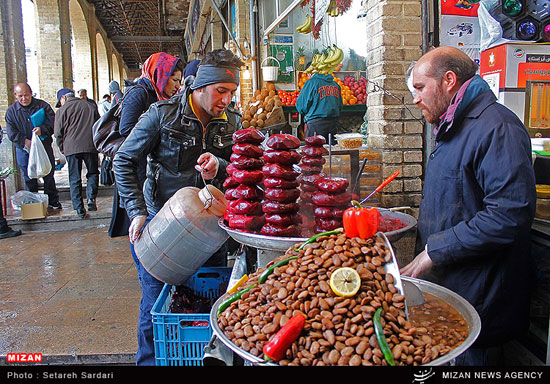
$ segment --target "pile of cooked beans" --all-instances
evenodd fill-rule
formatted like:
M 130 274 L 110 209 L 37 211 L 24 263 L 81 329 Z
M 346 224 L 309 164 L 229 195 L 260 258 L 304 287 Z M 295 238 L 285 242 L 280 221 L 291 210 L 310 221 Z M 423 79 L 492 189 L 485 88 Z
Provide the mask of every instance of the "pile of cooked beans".
M 469 335 L 465 326 L 460 334 L 452 328 L 438 330 L 439 337 L 435 338 L 428 326 L 414 327 L 406 318 L 404 298 L 395 287 L 393 275 L 384 272 L 384 264 L 392 260 L 391 253 L 379 236 L 364 240 L 357 238 L 350 239 L 342 234 L 321 237 L 297 252 L 293 246 L 279 259 L 298 256 L 287 264 L 276 268 L 263 284 L 258 284 L 258 278 L 263 268 L 252 274 L 241 289 L 256 285 L 218 315 L 218 324 L 225 336 L 241 349 L 255 356 L 263 357 L 262 349 L 269 339 L 298 312 L 306 316 L 306 324 L 300 336 L 286 352 L 286 358 L 279 361 L 280 365 L 332 366 L 387 365 L 375 334 L 372 317 L 380 306 L 383 310 L 381 321 L 388 344 L 391 349 L 396 365 L 418 365 L 425 364 L 446 354 L 462 342 Z M 355 268 L 361 278 L 361 288 L 355 296 L 345 298 L 335 295 L 329 285 L 331 273 L 341 267 Z M 444 336 L 446 331 L 453 334 L 449 339 Z

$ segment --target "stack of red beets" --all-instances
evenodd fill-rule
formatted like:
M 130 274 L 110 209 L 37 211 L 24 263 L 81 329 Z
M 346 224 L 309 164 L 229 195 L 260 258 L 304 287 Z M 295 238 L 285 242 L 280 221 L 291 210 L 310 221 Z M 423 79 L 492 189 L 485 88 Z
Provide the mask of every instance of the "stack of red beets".
M 229 201 L 225 215 L 229 227 L 249 232 L 258 232 L 266 222 L 262 210 L 262 201 L 265 192 L 257 185 L 261 185 L 263 178 L 262 168 L 264 164 L 262 158 L 264 151 L 260 145 L 265 138 L 262 132 L 253 128 L 237 130 L 233 135 L 234 144 L 232 148 L 231 162 L 226 169 L 229 176 L 224 182 L 225 196 Z
M 350 182 L 346 178 L 334 177 L 323 177 L 318 179 L 315 183 L 319 191 L 313 193 L 312 200 L 314 207 L 314 211 L 316 227 L 315 230 L 318 233 L 333 230 L 343 226 L 342 218 L 345 210 L 350 207 L 350 202 L 352 198 L 352 193 L 347 191 Z
M 301 220 L 298 214 L 299 208 L 297 201 L 300 195 L 298 177 L 300 173 L 295 167 L 300 161 L 301 157 L 296 150 L 300 145 L 300 140 L 296 137 L 289 134 L 276 134 L 269 137 L 265 144 L 269 149 L 265 151 L 262 158 L 265 163 L 262 169 L 264 178 L 263 182 L 265 189 L 265 199 L 262 207 L 266 221 L 261 230 L 261 234 L 282 237 L 298 237 L 300 233 L 299 225 Z
M 314 208 L 312 201 L 313 194 L 318 191 L 316 184 L 317 179 L 326 176 L 322 171 L 324 165 L 326 161 L 323 156 L 328 154 L 328 150 L 324 147 L 326 140 L 322 135 L 315 135 L 305 138 L 306 145 L 302 148 L 302 160 L 300 166 L 302 172 L 299 178 L 301 191 L 300 204 L 300 213 L 303 219 L 302 228 L 302 237 L 310 237 L 315 233 Z

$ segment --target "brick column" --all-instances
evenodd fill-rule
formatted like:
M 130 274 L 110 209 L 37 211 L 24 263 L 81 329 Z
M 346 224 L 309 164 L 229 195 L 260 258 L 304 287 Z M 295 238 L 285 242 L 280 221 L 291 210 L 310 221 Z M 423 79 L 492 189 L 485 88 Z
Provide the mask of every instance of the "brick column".
M 39 76 L 40 94 L 42 99 L 48 102 L 53 106 L 57 103 L 56 94 L 57 90 L 64 87 L 72 87 L 72 71 L 70 45 L 70 26 L 68 2 L 59 2 L 56 0 L 36 0 L 36 30 Z
M 13 86 L 18 82 L 26 82 L 26 70 L 25 51 L 23 37 L 22 15 L 21 4 L 19 0 L 2 0 L 0 3 L 0 32 L 1 36 L 0 45 L 0 126 L 2 126 L 2 131 L 5 132 L 5 114 L 9 105 L 15 101 L 13 94 Z M 17 169 L 15 158 L 15 151 L 11 142 L 6 135 L 4 135 L 0 147 L 0 168 L 12 167 Z M 22 178 L 11 176 L 6 179 L 7 195 L 7 200 L 23 183 Z
M 396 171 L 400 171 L 400 176 L 385 188 L 381 196 L 382 205 L 386 207 L 411 206 L 415 214 L 420 203 L 422 186 L 423 168 L 423 123 L 415 119 L 402 103 L 407 104 L 409 108 L 417 117 L 421 116 L 417 109 L 412 103 L 412 98 L 405 83 L 405 73 L 411 62 L 418 59 L 422 53 L 422 33 L 421 0 L 368 0 L 364 3 L 367 14 L 367 78 L 372 83 L 368 85 L 367 114 L 368 123 L 369 145 L 382 150 L 383 178 L 387 177 Z M 395 98 L 385 93 L 383 89 L 389 91 Z M 377 84 L 381 89 L 375 87 L 373 83 Z
M 250 35 L 250 14 L 248 1 L 242 0 L 238 0 L 236 3 L 237 33 L 237 40 L 243 53 L 246 55 L 248 51 L 244 47 L 245 38 L 249 44 L 251 40 Z M 242 75 L 247 68 L 243 66 L 241 73 L 241 91 L 240 89 L 241 97 L 241 104 L 244 105 L 248 104 L 253 95 L 252 78 L 244 79 Z M 247 61 L 243 60 L 248 68 L 249 73 L 252 77 L 252 68 L 250 59 Z

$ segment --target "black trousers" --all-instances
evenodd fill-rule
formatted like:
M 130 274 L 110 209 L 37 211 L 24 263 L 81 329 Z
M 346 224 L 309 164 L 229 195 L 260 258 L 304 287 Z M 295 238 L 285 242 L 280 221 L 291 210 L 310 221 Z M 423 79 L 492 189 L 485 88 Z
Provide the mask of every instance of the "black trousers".
M 338 118 L 331 118 L 327 117 L 313 120 L 306 123 L 306 129 L 305 136 L 308 137 L 316 135 L 320 135 L 324 137 L 328 144 L 329 140 L 329 134 L 331 134 L 332 138 L 333 145 L 335 141 L 334 136 L 338 131 L 338 124 L 339 126 Z
M 87 200 L 93 200 L 97 197 L 99 180 L 98 159 L 98 153 L 80 153 L 66 156 L 67 162 L 71 197 L 73 209 L 78 210 L 84 209 L 82 193 L 82 182 L 81 178 L 82 170 L 82 164 L 84 163 L 87 169 L 86 177 L 87 181 L 86 194 Z

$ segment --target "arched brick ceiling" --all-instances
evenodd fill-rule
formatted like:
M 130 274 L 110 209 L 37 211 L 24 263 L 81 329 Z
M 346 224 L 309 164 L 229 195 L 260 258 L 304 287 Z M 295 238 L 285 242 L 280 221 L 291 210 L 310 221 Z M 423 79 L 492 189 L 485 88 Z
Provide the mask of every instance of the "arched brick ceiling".
M 95 6 L 95 14 L 118 51 L 122 54 L 125 62 L 130 69 L 136 69 L 153 53 L 163 51 L 178 56 L 184 56 L 184 50 L 183 35 L 189 7 L 189 0 L 87 0 Z

